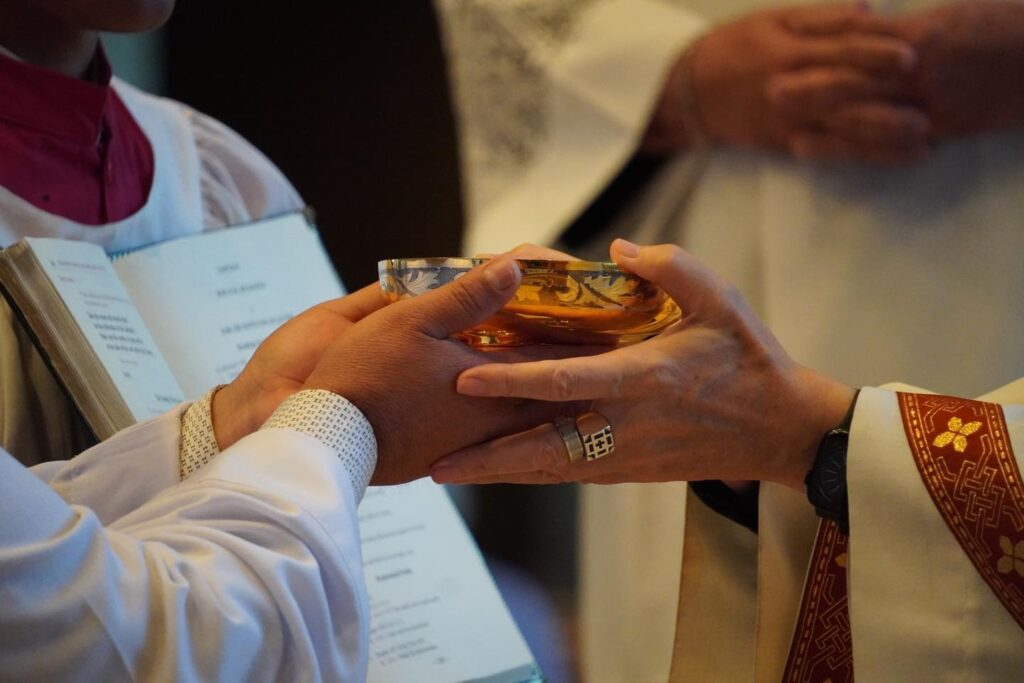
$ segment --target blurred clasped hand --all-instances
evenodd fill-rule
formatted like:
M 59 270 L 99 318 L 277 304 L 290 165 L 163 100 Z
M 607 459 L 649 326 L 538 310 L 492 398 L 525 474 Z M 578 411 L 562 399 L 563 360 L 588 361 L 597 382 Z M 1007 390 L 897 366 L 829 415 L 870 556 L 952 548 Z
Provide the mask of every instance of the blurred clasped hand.
M 604 483 L 715 479 L 776 481 L 801 490 L 821 436 L 842 419 L 853 398 L 853 389 L 794 362 L 748 307 L 737 290 L 676 246 L 638 247 L 618 239 L 612 246 L 612 258 L 622 267 L 658 284 L 681 306 L 685 317 L 669 330 L 648 341 L 592 356 L 516 364 L 490 364 L 465 370 L 458 379 L 459 392 L 477 397 L 512 397 L 553 402 L 588 402 L 612 424 L 616 446 L 613 453 L 599 460 L 570 463 L 566 447 L 551 422 L 470 447 L 439 460 L 432 469 L 434 480 L 443 483 L 552 483 L 568 481 Z
M 684 53 L 670 73 L 644 144 L 649 151 L 671 151 L 693 143 L 686 129 L 690 120 L 695 118 L 704 137 L 712 144 L 785 153 L 804 159 L 905 165 L 927 154 L 930 124 L 927 114 L 915 104 L 914 75 L 918 59 L 914 48 L 900 30 L 900 23 L 855 4 L 828 4 L 783 8 L 757 12 L 712 29 Z M 683 99 L 692 97 L 690 118 L 685 115 Z
M 1019 87 L 1019 75 L 1024 67 L 1024 6 L 1014 1 L 965 0 L 901 15 L 880 15 L 859 4 L 829 4 L 782 8 L 753 13 L 710 30 L 681 55 L 668 77 L 644 141 L 649 152 L 672 152 L 694 144 L 693 125 L 710 144 L 783 153 L 804 160 L 902 165 L 923 159 L 934 141 L 1020 125 L 1024 120 L 1024 88 Z
M 928 115 L 934 135 L 940 137 L 961 136 L 1020 125 L 1024 120 L 1024 89 L 1021 85 L 1021 75 L 1024 71 L 1024 5 L 1012 1 L 966 0 L 943 5 L 901 17 L 896 22 L 896 34 L 912 46 L 917 56 L 918 65 L 914 72 L 915 95 Z

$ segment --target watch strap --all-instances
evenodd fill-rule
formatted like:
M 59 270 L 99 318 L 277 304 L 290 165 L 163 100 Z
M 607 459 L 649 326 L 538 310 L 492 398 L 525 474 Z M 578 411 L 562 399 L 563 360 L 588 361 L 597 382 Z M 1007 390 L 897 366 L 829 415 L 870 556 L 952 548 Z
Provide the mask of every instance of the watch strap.
M 842 422 L 825 434 L 819 446 L 813 466 L 805 478 L 808 499 L 815 509 L 818 516 L 835 521 L 839 527 L 841 532 L 848 535 L 849 531 L 849 511 L 846 472 L 846 464 L 850 430 L 859 392 L 858 389 Z

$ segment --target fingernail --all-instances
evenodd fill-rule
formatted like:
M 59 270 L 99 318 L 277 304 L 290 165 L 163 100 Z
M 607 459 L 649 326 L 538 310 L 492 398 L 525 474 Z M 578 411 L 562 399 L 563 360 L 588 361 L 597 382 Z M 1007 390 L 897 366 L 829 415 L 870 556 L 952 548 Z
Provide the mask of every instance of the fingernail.
M 484 381 L 478 378 L 470 377 L 460 377 L 457 381 L 457 392 L 464 395 L 475 396 L 480 396 L 484 395 L 486 385 Z
M 515 271 L 516 267 L 509 259 L 498 258 L 491 261 L 484 266 L 483 272 L 488 281 L 496 291 L 503 291 L 508 289 L 515 283 L 516 273 Z
M 431 469 L 431 477 L 435 483 L 442 484 L 455 482 L 462 478 L 461 473 L 458 467 L 451 465 L 443 465 L 441 466 L 436 466 Z
M 618 238 L 613 242 L 613 247 L 619 254 L 628 258 L 634 258 L 638 256 L 639 248 L 636 244 L 622 238 Z

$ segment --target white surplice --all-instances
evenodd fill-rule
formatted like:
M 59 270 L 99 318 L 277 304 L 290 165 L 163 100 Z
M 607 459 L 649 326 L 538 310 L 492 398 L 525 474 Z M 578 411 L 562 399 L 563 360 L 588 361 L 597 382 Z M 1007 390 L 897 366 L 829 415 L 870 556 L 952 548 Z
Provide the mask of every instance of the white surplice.
M 368 605 L 364 586 L 356 507 L 364 482 L 355 482 L 333 450 L 311 436 L 287 429 L 263 429 L 221 453 L 185 483 L 179 483 L 180 409 L 128 429 L 70 461 L 45 463 L 30 471 L 0 451 L 0 677 L 5 681 L 364 681 L 367 669 Z
M 0 186 L 0 246 L 6 247 L 27 236 L 90 241 L 114 252 L 301 209 L 301 198 L 280 171 L 261 153 L 228 127 L 175 101 L 151 96 L 115 78 L 114 88 L 150 142 L 154 158 L 154 180 L 144 207 L 123 220 L 97 226 L 85 225 L 48 213 Z M 28 464 L 71 456 L 88 440 L 66 396 L 55 381 L 21 326 L 14 322 L 5 300 L 0 303 L 0 444 Z
M 944 392 L 969 395 L 1024 373 L 1024 317 L 1007 315 L 1007 306 L 1024 294 L 1024 228 L 1024 131 L 1012 130 L 939 144 L 925 162 L 903 169 L 805 164 L 774 155 L 722 149 L 673 157 L 608 230 L 580 252 L 581 257 L 606 258 L 609 240 L 621 235 L 642 243 L 678 242 L 737 283 L 797 360 L 857 385 L 876 384 L 894 376 Z M 617 172 L 636 149 L 668 69 L 683 47 L 714 23 L 773 5 L 765 0 L 436 0 L 447 46 L 461 138 L 468 211 L 467 252 L 494 252 L 525 242 L 551 243 Z M 582 505 L 581 630 L 585 680 L 599 683 L 663 682 L 668 671 L 685 503 L 682 485 L 586 487 Z M 883 12 L 908 11 L 938 4 L 929 0 L 874 3 Z M 737 627 L 752 642 L 753 622 Z

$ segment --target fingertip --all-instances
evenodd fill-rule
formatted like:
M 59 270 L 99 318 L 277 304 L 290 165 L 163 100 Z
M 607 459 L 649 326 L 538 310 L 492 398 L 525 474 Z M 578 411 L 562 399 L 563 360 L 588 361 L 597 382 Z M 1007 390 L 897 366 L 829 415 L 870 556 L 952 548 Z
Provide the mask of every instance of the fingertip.
M 440 464 L 436 464 L 431 468 L 430 475 L 432 480 L 438 484 L 449 484 L 458 483 L 462 478 L 461 470 L 457 466 L 439 461 Z
M 637 258 L 640 252 L 639 246 L 623 238 L 616 238 L 611 245 L 611 250 L 613 259 L 616 255 L 623 259 L 629 260 Z
M 485 381 L 479 377 L 469 376 L 464 372 L 457 380 L 456 389 L 458 393 L 469 396 L 479 397 L 487 395 L 487 385 Z
M 520 272 L 517 264 L 507 256 L 500 256 L 493 259 L 483 266 L 483 274 L 488 283 L 495 292 L 503 293 L 518 285 Z

